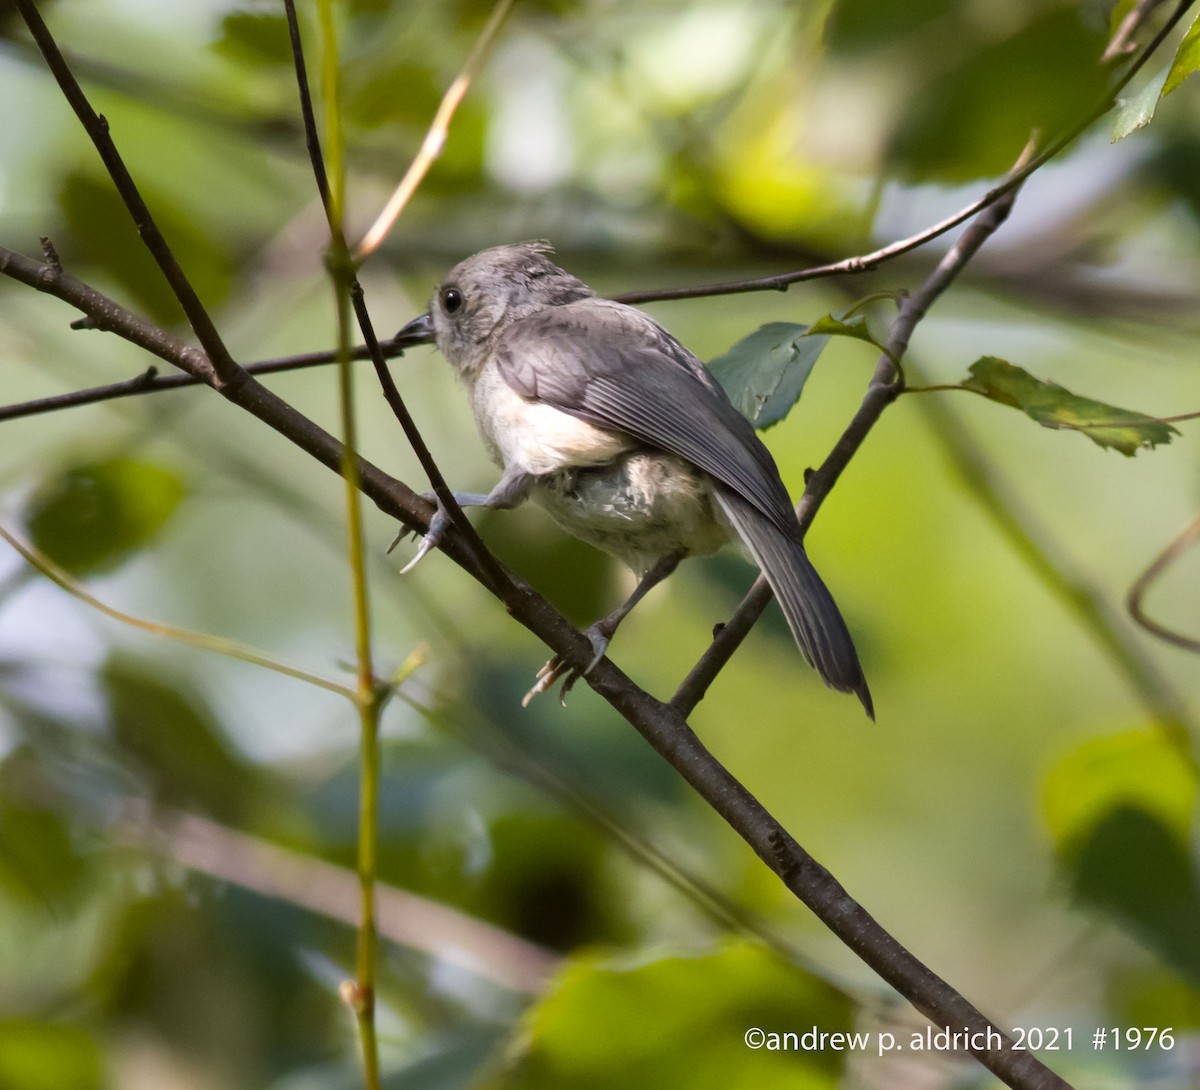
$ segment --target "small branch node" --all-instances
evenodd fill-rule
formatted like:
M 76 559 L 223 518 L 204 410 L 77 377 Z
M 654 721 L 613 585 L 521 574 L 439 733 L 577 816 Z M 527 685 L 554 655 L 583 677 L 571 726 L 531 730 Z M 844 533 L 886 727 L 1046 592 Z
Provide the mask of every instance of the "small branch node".
M 60 258 L 52 241 L 48 236 L 41 236 L 40 241 L 42 253 L 46 263 L 57 272 L 62 272 L 62 264 Z

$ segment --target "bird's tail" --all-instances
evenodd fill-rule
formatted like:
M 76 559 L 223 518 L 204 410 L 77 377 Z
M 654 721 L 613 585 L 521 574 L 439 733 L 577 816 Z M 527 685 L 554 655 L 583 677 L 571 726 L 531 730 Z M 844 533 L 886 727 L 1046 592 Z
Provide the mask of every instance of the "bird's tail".
M 837 690 L 858 695 L 869 717 L 874 718 L 873 702 L 850 634 L 833 598 L 808 558 L 801 542 L 783 531 L 751 504 L 733 492 L 720 487 L 716 491 L 718 502 L 761 569 L 779 602 L 797 644 L 807 661 L 814 666 L 826 684 Z

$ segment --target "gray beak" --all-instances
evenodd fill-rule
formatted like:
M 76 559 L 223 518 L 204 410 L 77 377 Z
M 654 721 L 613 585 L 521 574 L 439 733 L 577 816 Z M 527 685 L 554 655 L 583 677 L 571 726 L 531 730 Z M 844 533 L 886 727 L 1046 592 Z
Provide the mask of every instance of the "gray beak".
M 404 326 L 394 338 L 393 343 L 398 346 L 404 348 L 434 343 L 434 331 L 430 315 L 426 313 L 414 319 Z

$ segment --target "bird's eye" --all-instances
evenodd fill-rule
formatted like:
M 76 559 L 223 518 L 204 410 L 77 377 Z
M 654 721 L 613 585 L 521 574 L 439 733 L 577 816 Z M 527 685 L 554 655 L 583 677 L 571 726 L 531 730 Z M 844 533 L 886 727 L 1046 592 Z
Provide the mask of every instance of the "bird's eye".
M 446 288 L 442 290 L 440 298 L 442 308 L 447 314 L 452 314 L 460 310 L 464 302 L 462 294 L 457 288 Z

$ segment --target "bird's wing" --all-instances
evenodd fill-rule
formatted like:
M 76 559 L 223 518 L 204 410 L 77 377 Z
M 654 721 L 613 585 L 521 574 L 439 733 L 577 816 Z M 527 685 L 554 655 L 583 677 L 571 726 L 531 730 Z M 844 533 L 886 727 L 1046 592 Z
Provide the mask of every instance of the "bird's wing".
M 872 698 L 849 631 L 831 594 L 812 565 L 802 544 L 792 535 L 783 533 L 742 498 L 718 487 L 715 491 L 717 500 L 766 577 L 780 605 L 797 644 L 808 662 L 815 667 L 826 684 L 837 690 L 856 693 L 869 717 L 875 719 Z
M 748 421 L 734 406 L 700 361 L 646 314 L 627 306 L 595 298 L 547 309 L 511 324 L 501 337 L 495 355 L 505 382 L 522 396 L 545 403 L 596 426 L 627 433 L 646 446 L 673 453 L 708 473 L 739 495 L 791 537 L 799 532 L 789 497 L 773 459 Z

